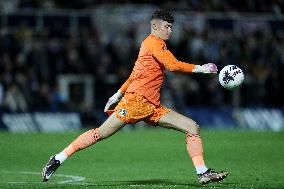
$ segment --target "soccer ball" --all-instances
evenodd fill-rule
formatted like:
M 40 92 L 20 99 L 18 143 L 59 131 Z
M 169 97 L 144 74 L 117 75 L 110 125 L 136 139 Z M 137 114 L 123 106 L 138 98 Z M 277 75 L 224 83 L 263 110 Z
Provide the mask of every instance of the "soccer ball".
M 244 76 L 243 72 L 240 68 L 235 65 L 226 65 L 219 73 L 219 82 L 225 89 L 232 90 L 238 87 L 242 84 L 244 80 Z

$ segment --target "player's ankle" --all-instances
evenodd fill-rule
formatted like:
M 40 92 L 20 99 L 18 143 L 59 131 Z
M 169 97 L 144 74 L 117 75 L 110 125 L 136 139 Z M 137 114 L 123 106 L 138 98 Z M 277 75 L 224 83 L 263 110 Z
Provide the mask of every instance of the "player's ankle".
M 202 166 L 197 166 L 195 167 L 197 174 L 201 174 L 205 173 L 208 169 L 205 165 L 200 165 Z
M 61 152 L 55 155 L 55 159 L 60 161 L 60 165 L 61 164 L 69 157 L 64 153 L 64 151 Z

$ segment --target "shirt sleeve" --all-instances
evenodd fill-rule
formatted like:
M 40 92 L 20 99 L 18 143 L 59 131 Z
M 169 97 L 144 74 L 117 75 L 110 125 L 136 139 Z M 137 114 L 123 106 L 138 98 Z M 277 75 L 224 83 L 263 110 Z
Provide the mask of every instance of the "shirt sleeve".
M 195 66 L 194 64 L 186 63 L 187 62 L 178 61 L 174 56 L 167 48 L 165 43 L 159 42 L 155 42 L 152 47 L 152 52 L 154 57 L 166 67 L 169 71 L 186 72 L 192 72 Z
M 121 93 L 124 94 L 131 83 L 133 79 L 133 74 L 134 76 L 133 72 L 133 70 L 131 74 L 129 77 L 120 88 Z

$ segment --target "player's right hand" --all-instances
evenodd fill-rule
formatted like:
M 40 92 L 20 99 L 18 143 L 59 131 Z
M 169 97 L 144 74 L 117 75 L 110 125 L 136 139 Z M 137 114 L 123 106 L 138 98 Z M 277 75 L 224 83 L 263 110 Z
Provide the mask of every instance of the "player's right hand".
M 208 64 L 204 64 L 200 66 L 201 65 L 195 65 L 195 69 L 194 67 L 193 72 L 198 73 L 202 73 L 206 74 L 211 73 L 217 73 L 218 71 L 218 70 L 217 66 L 213 63 L 206 63 Z
M 108 99 L 108 101 L 105 106 L 104 111 L 105 112 L 106 112 L 112 107 L 118 103 L 121 99 L 123 95 L 119 89 L 113 96 Z
M 218 71 L 218 70 L 217 66 L 213 63 L 209 63 L 202 65 L 204 68 L 204 72 L 202 73 L 217 73 Z

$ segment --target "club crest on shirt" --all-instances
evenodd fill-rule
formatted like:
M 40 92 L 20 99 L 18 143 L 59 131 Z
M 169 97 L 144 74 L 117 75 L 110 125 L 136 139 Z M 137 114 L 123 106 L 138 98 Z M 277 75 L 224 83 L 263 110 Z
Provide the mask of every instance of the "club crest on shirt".
M 127 115 L 127 110 L 122 108 L 120 110 L 119 108 L 118 114 L 119 116 L 124 117 Z

